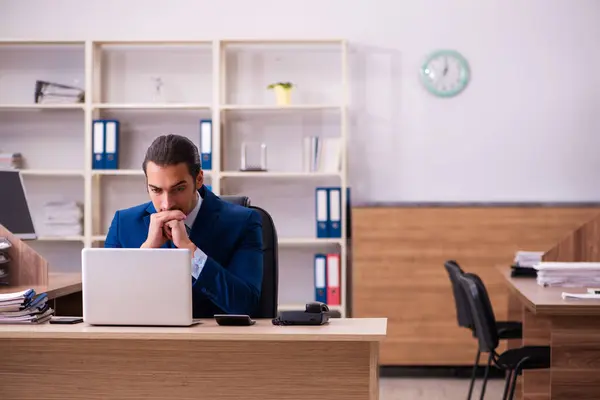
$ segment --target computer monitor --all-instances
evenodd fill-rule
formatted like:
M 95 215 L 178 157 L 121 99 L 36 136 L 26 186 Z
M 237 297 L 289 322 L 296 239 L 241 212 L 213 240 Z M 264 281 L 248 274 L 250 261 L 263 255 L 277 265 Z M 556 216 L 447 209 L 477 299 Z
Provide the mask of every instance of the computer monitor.
M 0 170 L 0 223 L 15 236 L 21 239 L 28 240 L 32 240 L 37 238 L 27 198 L 25 189 L 20 171 L 16 170 Z

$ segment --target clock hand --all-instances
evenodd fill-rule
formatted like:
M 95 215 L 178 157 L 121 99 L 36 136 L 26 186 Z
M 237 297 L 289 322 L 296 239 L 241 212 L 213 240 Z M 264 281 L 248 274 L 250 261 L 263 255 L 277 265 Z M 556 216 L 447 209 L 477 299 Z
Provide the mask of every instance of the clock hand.
M 449 67 L 448 66 L 448 60 L 449 59 L 445 58 L 445 66 L 443 72 L 443 76 L 446 76 Z

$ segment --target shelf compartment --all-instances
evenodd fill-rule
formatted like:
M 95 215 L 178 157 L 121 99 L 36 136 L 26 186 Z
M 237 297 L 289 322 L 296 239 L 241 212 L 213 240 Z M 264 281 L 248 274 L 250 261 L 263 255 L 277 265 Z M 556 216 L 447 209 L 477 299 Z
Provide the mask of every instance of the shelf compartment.
M 0 104 L 18 108 L 72 108 L 82 107 L 81 103 L 75 103 L 76 99 L 63 99 L 47 97 L 44 99 L 49 103 L 35 104 L 35 88 L 37 80 L 67 85 L 85 89 L 85 42 L 80 42 L 10 41 L 1 41 L 0 46 Z M 59 104 L 52 104 L 48 101 L 59 102 Z
M 291 82 L 294 86 L 291 95 L 291 104 L 299 107 L 303 105 L 310 107 L 317 105 L 343 104 L 342 76 L 340 72 L 344 57 L 344 40 L 320 40 L 302 39 L 289 41 L 279 40 L 233 40 L 221 41 L 221 54 L 224 83 L 224 96 L 222 103 L 237 107 L 276 106 L 276 97 L 273 91 L 268 89 L 268 85 L 278 82 Z
M 211 119 L 211 112 L 207 110 L 171 110 L 167 109 L 149 110 L 102 109 L 97 113 L 96 118 L 103 119 L 113 119 L 119 121 L 119 170 L 105 170 L 112 171 L 126 170 L 126 172 L 106 172 L 94 169 L 94 173 L 114 175 L 121 174 L 130 175 L 143 174 L 142 165 L 147 149 L 157 137 L 167 133 L 175 133 L 189 138 L 196 146 L 200 147 L 200 119 Z M 128 170 L 135 170 L 140 172 L 134 173 Z
M 223 181 L 221 187 L 223 195 L 249 196 L 251 204 L 265 209 L 272 217 L 277 229 L 279 238 L 316 238 L 316 204 L 315 195 L 317 187 L 328 187 L 341 186 L 338 177 L 323 177 L 319 179 L 305 180 L 281 179 L 261 181 L 259 185 L 255 180 L 234 179 Z
M 92 99 L 93 103 L 124 104 L 211 104 L 213 79 L 212 68 L 212 42 L 200 41 L 148 41 L 142 42 L 120 41 L 94 42 L 94 58 L 93 85 L 95 89 Z
M 321 250 L 309 251 L 305 249 L 293 248 L 287 248 L 279 252 L 279 309 L 299 309 L 304 310 L 306 303 L 315 302 L 315 293 L 314 264 L 315 254 L 338 253 L 334 249 L 325 251 Z M 344 295 L 342 291 L 342 305 L 331 305 L 342 310 Z
M 0 112 L 0 143 L 2 153 L 20 153 L 22 157 L 21 169 L 25 171 L 29 170 L 38 173 L 43 174 L 42 170 L 51 171 L 47 174 L 51 175 L 58 171 L 61 176 L 63 171 L 72 171 L 76 169 L 81 172 L 85 164 L 85 155 L 82 151 L 85 147 L 84 122 L 84 113 L 42 112 L 35 112 L 24 115 L 20 113 L 6 112 Z
M 84 242 L 84 220 L 83 216 L 85 208 L 85 180 L 80 176 L 74 175 L 54 176 L 50 179 L 45 175 L 23 175 L 23 181 L 27 197 L 28 204 L 38 238 L 37 242 Z M 78 229 L 60 232 L 55 229 L 68 228 L 65 226 L 59 228 L 48 223 L 46 204 L 53 202 L 71 202 L 73 201 L 77 203 L 81 212 Z

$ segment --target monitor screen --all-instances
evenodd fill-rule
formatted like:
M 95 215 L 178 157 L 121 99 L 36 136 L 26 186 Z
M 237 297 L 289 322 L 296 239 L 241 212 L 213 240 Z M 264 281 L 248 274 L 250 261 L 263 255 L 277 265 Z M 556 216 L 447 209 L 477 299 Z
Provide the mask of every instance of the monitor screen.
M 21 239 L 36 239 L 36 234 L 25 191 L 21 176 L 18 170 L 0 170 L 0 201 L 0 223 L 13 234 Z

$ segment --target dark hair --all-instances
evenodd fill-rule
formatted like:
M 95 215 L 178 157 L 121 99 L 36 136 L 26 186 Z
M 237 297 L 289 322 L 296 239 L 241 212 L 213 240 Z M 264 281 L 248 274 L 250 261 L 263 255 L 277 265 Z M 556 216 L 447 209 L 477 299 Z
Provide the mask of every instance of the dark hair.
M 169 134 L 160 136 L 154 140 L 147 150 L 143 164 L 144 175 L 146 172 L 146 165 L 150 161 L 160 166 L 168 166 L 183 163 L 187 165 L 189 172 L 195 179 L 201 170 L 201 163 L 197 147 L 191 140 L 184 136 L 172 134 Z

